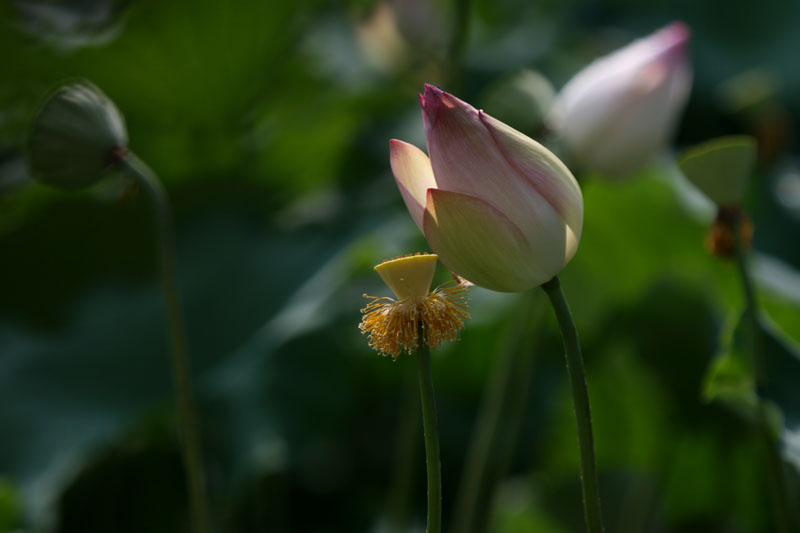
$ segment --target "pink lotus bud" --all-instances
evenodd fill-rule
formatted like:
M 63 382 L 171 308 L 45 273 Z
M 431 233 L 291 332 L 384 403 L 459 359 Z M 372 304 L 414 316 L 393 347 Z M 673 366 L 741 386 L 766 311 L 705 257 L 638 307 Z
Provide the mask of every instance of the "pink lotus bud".
M 688 57 L 689 29 L 684 23 L 675 22 L 650 35 L 595 61 L 575 75 L 563 88 L 557 98 L 550 122 L 581 165 L 587 169 L 611 177 L 623 177 L 639 169 L 662 151 L 668 142 L 689 96 L 692 74 Z
M 577 182 L 564 164 L 542 145 L 463 101 L 430 85 L 426 85 L 421 99 L 429 157 L 415 146 L 396 140 L 391 141 L 391 166 L 400 191 L 412 217 L 441 261 L 457 274 L 478 285 L 501 292 L 520 292 L 540 285 L 556 276 L 575 254 L 580 239 L 583 217 L 583 198 Z

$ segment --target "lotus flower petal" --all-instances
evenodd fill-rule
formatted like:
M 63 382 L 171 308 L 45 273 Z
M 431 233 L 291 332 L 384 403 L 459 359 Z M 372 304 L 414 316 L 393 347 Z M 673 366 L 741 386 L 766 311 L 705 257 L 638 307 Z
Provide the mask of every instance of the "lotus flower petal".
M 553 154 L 537 142 L 452 95 L 428 84 L 420 97 L 429 158 L 418 148 L 397 140 L 391 141 L 391 164 L 395 179 L 410 213 L 441 261 L 457 274 L 473 283 L 496 291 L 511 292 L 525 291 L 549 281 L 559 273 L 576 252 L 581 236 L 583 217 L 583 199 L 577 182 L 565 165 Z
M 483 125 L 475 108 L 463 101 L 430 85 L 426 85 L 423 101 L 423 110 L 426 121 L 426 142 L 438 188 L 477 196 L 489 201 L 497 208 L 504 212 L 522 202 L 514 197 L 534 195 L 528 185 L 522 182 L 496 147 L 490 133 Z M 491 200 L 487 195 L 494 196 Z
M 430 246 L 450 269 L 474 283 L 493 290 L 504 292 L 517 292 L 529 289 L 548 280 L 555 274 L 541 271 L 531 259 L 535 254 L 521 230 L 500 211 L 481 199 L 469 195 L 430 188 L 424 216 L 424 233 Z
M 390 140 L 390 163 L 399 190 L 412 218 L 422 232 L 423 228 L 423 214 L 427 197 L 427 189 L 436 188 L 436 183 L 429 159 L 425 153 L 417 147 L 399 140 Z
M 580 188 L 574 177 L 564 164 L 548 150 L 537 142 L 485 113 L 479 111 L 479 116 L 499 148 L 508 161 L 555 210 L 567 225 L 564 265 L 568 262 L 576 252 L 582 229 L 583 217 L 583 200 Z
M 559 94 L 550 119 L 551 126 L 558 132 L 578 160 L 588 169 L 610 176 L 624 176 L 638 169 L 665 147 L 688 97 L 691 81 L 691 71 L 687 55 L 689 31 L 685 24 L 676 22 L 607 56 L 597 60 L 581 71 L 567 83 Z
M 430 85 L 426 85 L 423 101 L 423 110 L 426 117 L 426 136 L 430 158 L 438 189 L 461 193 L 479 198 L 504 214 L 519 228 L 532 247 L 541 251 L 537 257 L 538 267 L 545 271 L 556 273 L 565 265 L 567 238 L 562 217 L 533 184 L 539 179 L 537 175 L 524 175 L 503 152 L 482 119 L 482 113 L 463 101 Z M 536 157 L 555 157 L 535 142 L 527 146 L 537 151 Z

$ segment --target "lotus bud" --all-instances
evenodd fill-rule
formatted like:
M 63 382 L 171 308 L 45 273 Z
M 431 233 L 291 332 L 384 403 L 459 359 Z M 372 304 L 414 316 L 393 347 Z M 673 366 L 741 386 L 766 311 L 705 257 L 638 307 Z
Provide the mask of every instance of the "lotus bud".
M 576 74 L 560 91 L 550 117 L 551 128 L 556 131 L 577 162 L 587 170 L 611 177 L 625 177 L 640 169 L 665 149 L 689 96 L 692 75 L 688 56 L 689 28 L 681 22 L 675 22 L 604 57 L 598 59 Z
M 417 147 L 398 140 L 391 140 L 391 165 L 398 187 L 412 217 L 441 261 L 456 274 L 477 285 L 501 292 L 521 292 L 543 284 L 558 274 L 576 252 L 581 234 L 583 218 L 583 198 L 577 182 L 565 165 L 543 146 L 503 123 L 450 94 L 426 84 L 421 100 L 429 157 Z
M 47 99 L 35 120 L 28 148 L 28 164 L 32 177 L 51 186 L 69 189 L 81 188 L 95 183 L 107 175 L 113 166 L 114 152 L 125 151 L 128 139 L 123 117 L 113 103 L 94 85 L 81 81 L 59 87 Z
M 683 174 L 710 199 L 720 207 L 739 206 L 746 191 L 747 184 L 755 165 L 757 146 L 754 138 L 747 136 L 727 136 L 711 140 L 686 150 L 679 158 L 678 163 Z

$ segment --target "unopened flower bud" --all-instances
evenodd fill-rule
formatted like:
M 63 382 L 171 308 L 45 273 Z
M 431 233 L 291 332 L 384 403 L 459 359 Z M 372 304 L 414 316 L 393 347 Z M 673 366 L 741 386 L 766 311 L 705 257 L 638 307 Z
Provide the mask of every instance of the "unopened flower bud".
M 509 126 L 452 95 L 426 84 L 421 100 L 429 157 L 415 146 L 396 140 L 391 140 L 391 166 L 398 186 L 411 216 L 426 238 L 431 248 L 451 270 L 475 284 L 500 292 L 522 292 L 547 282 L 559 273 L 575 254 L 581 236 L 583 217 L 583 198 L 576 180 L 562 162 L 543 146 Z
M 577 161 L 587 170 L 612 178 L 624 177 L 637 171 L 665 149 L 689 95 L 692 74 L 688 56 L 689 28 L 681 22 L 675 22 L 604 57 L 598 59 L 576 74 L 560 91 L 550 119 L 551 126 L 559 135 Z
M 80 81 L 61 86 L 50 95 L 35 120 L 28 148 L 28 164 L 32 177 L 46 184 L 67 189 L 81 188 L 95 183 L 107 175 L 113 165 L 114 152 L 124 151 L 128 140 L 123 117 L 113 103 L 96 86 L 84 81 Z

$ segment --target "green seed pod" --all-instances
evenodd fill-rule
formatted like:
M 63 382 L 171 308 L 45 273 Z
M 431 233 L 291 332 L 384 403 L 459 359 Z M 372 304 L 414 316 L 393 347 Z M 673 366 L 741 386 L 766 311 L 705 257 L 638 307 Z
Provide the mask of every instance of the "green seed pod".
M 746 191 L 746 187 L 755 165 L 757 147 L 754 137 L 737 135 L 722 137 L 710 140 L 688 149 L 678 159 L 679 167 L 685 176 L 711 200 L 721 207 L 738 206 L 741 202 Z
M 28 145 L 28 165 L 32 177 L 51 186 L 69 189 L 74 189 L 92 185 L 107 175 L 113 165 L 113 154 L 115 150 L 125 150 L 128 139 L 123 117 L 114 104 L 94 85 L 84 80 L 63 85 L 51 93 L 36 117 Z

